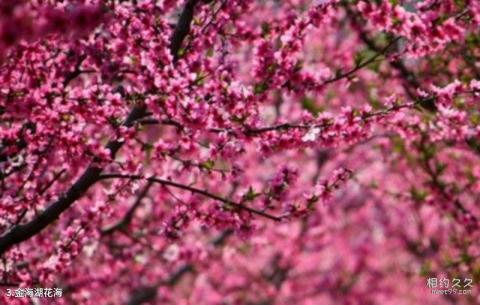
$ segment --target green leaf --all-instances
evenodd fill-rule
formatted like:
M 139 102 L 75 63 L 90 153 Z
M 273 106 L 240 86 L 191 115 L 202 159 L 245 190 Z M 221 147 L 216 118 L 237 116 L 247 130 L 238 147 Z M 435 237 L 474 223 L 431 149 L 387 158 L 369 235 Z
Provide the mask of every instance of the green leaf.
M 260 94 L 265 92 L 268 88 L 267 84 L 264 82 L 260 83 L 255 84 L 254 89 L 254 94 Z
M 195 84 L 199 85 L 203 85 L 205 80 L 205 74 L 201 71 L 197 73 L 196 78 L 194 82 Z
M 468 265 L 472 262 L 473 262 L 473 257 L 471 256 L 466 252 L 462 252 L 460 256 L 461 261 Z
M 465 8 L 467 4 L 465 0 L 454 0 L 454 2 L 457 7 L 457 9 L 461 10 L 465 9 Z
M 427 194 L 424 190 L 418 189 L 417 188 L 413 186 L 410 190 L 410 194 L 412 198 L 415 202 L 422 202 L 426 199 L 427 195 Z
M 438 162 L 440 163 L 436 163 L 435 168 L 436 166 L 436 174 L 438 175 L 442 174 L 442 172 L 446 169 L 447 165 L 444 163 Z
M 303 66 L 303 62 L 302 60 L 298 60 L 295 64 L 294 68 L 294 72 L 298 72 L 302 70 Z
M 261 26 L 262 32 L 262 37 L 265 37 L 269 35 L 271 30 L 270 24 L 266 22 L 263 22 Z
M 107 119 L 108 121 L 112 126 L 113 127 L 119 127 L 121 124 L 121 119 L 113 117 L 110 117 Z
M 253 188 L 250 186 L 247 193 L 243 195 L 243 200 L 246 201 L 251 201 L 253 200 L 261 194 L 255 192 Z
M 269 65 L 267 69 L 267 70 L 269 73 L 273 73 L 277 67 L 277 66 L 274 62 L 274 64 Z
M 365 59 L 365 55 L 366 55 L 364 50 L 363 50 L 356 52 L 354 55 L 354 60 L 355 66 L 359 66 Z
M 238 123 L 242 123 L 246 120 L 245 119 L 244 117 L 240 117 L 235 115 L 232 115 L 231 118 L 230 118 L 232 122 Z
M 354 61 L 356 66 L 358 66 L 364 63 L 368 60 L 372 58 L 376 55 L 376 52 L 368 48 L 355 52 L 354 57 Z M 380 64 L 380 61 L 376 61 L 369 63 L 366 67 L 366 68 L 371 70 L 377 72 Z
M 306 110 L 311 113 L 311 114 L 316 115 L 321 111 L 321 108 L 315 105 L 314 100 L 306 96 L 304 97 L 303 97 L 301 102 L 302 104 L 302 108 Z
M 425 277 L 429 275 L 431 271 L 431 264 L 429 261 L 425 261 L 420 268 L 420 272 L 419 272 L 421 276 L 425 276 Z
M 185 48 L 180 48 L 177 53 L 178 58 L 179 57 L 182 57 L 185 53 L 186 49 L 185 51 Z
M 215 165 L 215 161 L 210 159 L 205 161 L 201 163 L 200 162 L 200 167 L 207 170 L 211 170 L 213 169 Z
M 214 49 L 212 48 L 208 48 L 206 54 L 207 57 L 212 57 L 214 54 Z
M 434 156 L 436 152 L 436 147 L 433 145 L 426 144 L 421 152 L 421 158 L 424 160 L 429 160 L 434 157 Z
M 476 112 L 477 113 L 472 113 L 469 118 L 470 122 L 474 125 L 476 126 L 480 124 L 480 113 Z

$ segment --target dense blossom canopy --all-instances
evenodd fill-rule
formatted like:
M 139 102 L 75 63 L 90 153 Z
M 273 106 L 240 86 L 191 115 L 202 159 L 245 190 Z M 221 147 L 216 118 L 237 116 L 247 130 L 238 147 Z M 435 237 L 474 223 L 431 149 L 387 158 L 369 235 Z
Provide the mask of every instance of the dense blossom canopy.
M 480 279 L 480 1 L 472 0 L 341 0 L 128 0 L 1 0 L 0 5 L 0 275 L 1 304 L 245 304 L 256 305 L 477 304 L 480 300 L 476 285 Z M 427 278 L 474 279 L 472 295 L 435 295 L 427 289 Z M 5 288 L 58 287 L 64 292 L 60 299 L 6 297 Z

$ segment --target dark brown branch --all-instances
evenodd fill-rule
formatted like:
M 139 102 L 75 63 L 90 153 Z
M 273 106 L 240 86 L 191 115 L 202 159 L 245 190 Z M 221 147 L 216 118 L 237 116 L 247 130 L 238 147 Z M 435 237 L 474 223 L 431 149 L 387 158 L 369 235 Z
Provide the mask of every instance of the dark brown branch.
M 72 81 L 79 76 L 82 72 L 80 67 L 86 58 L 86 55 L 81 55 L 76 62 L 74 70 L 68 73 L 65 77 L 63 84 L 64 87 L 67 87 L 71 81 Z
M 285 130 L 292 129 L 305 129 L 307 130 L 311 128 L 311 126 L 291 123 L 283 123 L 285 124 L 280 124 L 271 126 L 256 128 L 249 128 L 245 129 L 244 133 L 247 135 L 252 135 L 259 134 L 271 131 Z
M 173 286 L 185 275 L 189 273 L 194 271 L 193 264 L 184 264 L 175 271 L 166 279 L 162 281 L 157 285 L 141 287 L 141 288 L 135 290 L 132 294 L 127 304 L 128 305 L 138 305 L 153 300 L 157 294 L 157 290 L 159 286 Z
M 448 202 L 452 202 L 455 208 L 452 212 L 453 216 L 458 219 L 463 216 L 467 216 L 472 222 L 466 224 L 467 230 L 471 230 L 474 231 L 479 229 L 479 222 L 476 216 L 469 211 L 458 198 L 453 198 L 453 196 L 447 191 L 445 182 L 441 180 L 440 175 L 432 166 L 429 162 L 434 158 L 427 158 L 420 161 L 423 169 L 427 174 L 431 180 L 431 184 L 433 188 L 437 191 L 444 200 Z M 424 149 L 424 143 L 420 143 L 420 149 Z
M 40 232 L 55 220 L 77 200 L 84 195 L 89 188 L 97 181 L 103 169 L 96 164 L 95 160 L 64 194 L 60 195 L 58 200 L 50 204 L 44 211 L 29 222 L 23 225 L 19 224 L 14 227 L 0 237 L 0 254 L 4 253 L 11 247 L 29 239 Z M 188 33 L 193 16 L 193 9 L 198 0 L 189 0 L 179 20 L 171 39 L 170 50 L 172 54 L 178 54 L 182 43 Z M 146 108 L 142 103 L 134 106 L 125 120 L 122 125 L 128 127 L 132 126 L 134 122 L 144 117 L 146 113 Z M 108 143 L 106 147 L 110 150 L 110 154 L 113 159 L 123 144 L 123 141 L 113 140 Z
M 389 62 L 390 66 L 396 70 L 397 70 L 403 81 L 403 88 L 410 99 L 414 100 L 418 100 L 418 95 L 414 93 L 417 90 L 422 88 L 421 82 L 414 72 L 408 69 L 400 59 L 397 59 Z M 348 5 L 344 5 L 347 14 L 353 24 L 354 29 L 358 32 L 359 37 L 368 48 L 376 52 L 380 52 L 381 47 L 376 44 L 373 39 L 371 39 L 363 29 L 362 24 L 361 17 L 352 10 Z M 425 109 L 431 112 L 436 112 L 437 108 L 435 102 L 436 98 L 429 98 L 425 99 L 421 99 L 418 103 L 418 108 Z M 466 144 L 471 148 L 474 153 L 480 154 L 480 146 L 476 143 L 474 139 L 470 138 L 466 140 Z M 480 72 L 475 68 L 474 61 L 469 56 L 465 56 L 465 61 L 472 69 L 477 78 L 480 77 Z M 463 11 L 459 13 L 459 17 L 467 12 Z M 432 7 L 436 5 L 436 1 L 432 6 Z
M 252 129 L 254 128 L 249 128 L 245 129 L 244 134 L 251 135 L 260 134 L 265 132 L 282 130 L 295 129 L 302 129 L 307 130 L 313 128 L 325 128 L 331 126 L 332 122 L 328 121 L 324 123 L 308 125 L 303 124 L 291 123 L 287 123 L 276 125 L 258 128 Z M 390 112 L 399 110 L 401 109 L 415 106 L 418 103 L 404 103 L 406 104 L 395 105 L 391 107 L 381 110 L 363 115 L 361 118 L 364 122 L 374 117 L 388 115 Z
M 194 272 L 195 269 L 193 263 L 186 263 L 177 269 L 166 279 L 162 279 L 157 283 L 151 286 L 145 286 L 134 290 L 126 304 L 129 305 L 139 305 L 151 301 L 155 299 L 157 295 L 157 291 L 158 287 L 163 286 L 173 286 L 177 284 L 185 275 L 189 273 Z M 233 234 L 233 230 L 227 229 L 211 240 L 210 244 L 215 247 L 219 247 L 225 243 L 228 237 Z
M 285 123 L 263 127 L 253 128 L 246 126 L 244 128 L 241 132 L 248 136 L 253 136 L 267 132 L 273 131 L 277 131 L 295 129 L 300 129 L 307 130 L 313 128 L 324 128 L 328 127 L 332 125 L 332 121 L 328 121 L 320 124 L 312 124 L 312 125 L 297 123 Z M 375 112 L 369 113 L 360 118 L 365 121 L 374 117 L 388 115 L 392 111 L 400 110 L 404 108 L 413 107 L 420 103 L 424 102 L 431 99 L 435 99 L 435 97 L 428 97 L 416 102 L 397 105 L 381 110 Z M 215 128 L 213 127 L 208 129 L 209 132 L 215 133 L 226 132 L 230 132 L 234 130 L 225 128 Z M 163 124 L 163 121 L 153 120 L 149 120 L 147 124 Z
M 204 25 L 200 31 L 200 34 L 205 34 L 206 30 L 212 25 L 213 25 L 219 12 L 223 9 L 227 2 L 228 1 L 224 0 L 222 1 L 221 1 L 220 5 L 216 11 L 212 14 L 212 16 L 207 24 L 205 26 Z M 192 45 L 192 40 L 194 39 L 190 39 L 187 43 L 186 48 L 185 46 L 184 51 L 183 53 L 187 52 L 191 49 Z M 213 1 L 211 0 L 204 0 L 204 3 L 207 3 Z
M 336 82 L 345 78 L 349 78 L 356 73 L 356 72 L 373 63 L 380 57 L 386 54 L 388 51 L 401 37 L 397 37 L 392 39 L 388 45 L 378 50 L 375 55 L 364 61 L 356 65 L 356 66 L 345 72 L 341 72 L 334 76 L 320 83 L 319 86 L 324 86 Z M 281 87 L 286 87 L 292 89 L 290 85 L 290 80 L 288 80 L 282 84 Z M 266 84 L 268 83 L 263 83 Z
M 363 62 L 355 66 L 355 67 L 348 71 L 340 74 L 334 77 L 323 82 L 323 86 L 337 81 L 344 78 L 347 78 L 354 74 L 359 70 L 367 66 L 372 63 L 376 60 L 381 56 L 387 53 L 387 52 L 400 38 L 401 37 L 397 37 L 394 39 L 386 46 L 377 51 L 376 54 L 371 57 Z
M 40 232 L 51 223 L 53 222 L 67 209 L 87 191 L 89 187 L 97 181 L 102 169 L 96 165 L 94 161 L 70 188 L 67 192 L 60 196 L 58 200 L 49 205 L 47 209 L 29 222 L 22 225 L 18 224 L 0 238 L 0 255 L 12 246 L 27 240 Z M 142 116 L 145 111 L 135 106 L 134 108 L 123 124 L 125 126 L 131 126 L 133 122 Z M 107 148 L 110 152 L 113 158 L 123 143 L 116 140 L 108 142 Z
M 154 125 L 158 124 L 167 125 L 173 126 L 177 128 L 177 130 L 182 130 L 185 128 L 180 123 L 174 120 L 170 119 L 159 120 L 151 118 L 146 118 L 148 119 L 143 119 L 138 121 L 138 124 L 145 125 Z
M 373 51 L 378 52 L 381 50 L 381 47 L 376 44 L 367 34 L 363 29 L 361 25 L 362 21 L 359 20 L 360 17 L 356 14 L 347 6 L 345 7 L 347 14 L 352 22 L 355 29 L 358 33 L 359 37 L 365 45 Z M 396 60 L 390 61 L 390 65 L 398 71 L 403 78 L 407 83 L 411 85 L 415 88 L 419 88 L 419 82 L 416 76 L 413 72 L 409 71 L 407 67 L 403 63 L 401 60 L 397 59 Z
M 140 205 L 143 199 L 148 193 L 149 190 L 153 184 L 153 181 L 148 181 L 148 182 L 141 192 L 138 196 L 134 203 L 126 213 L 123 218 L 114 224 L 101 230 L 101 232 L 102 236 L 106 236 L 111 234 L 118 230 L 122 230 L 122 229 L 126 228 L 133 218 L 134 214 L 136 210 Z
M 247 211 L 248 212 L 254 214 L 276 221 L 281 221 L 283 217 L 275 216 L 271 215 L 262 211 L 257 210 L 241 204 L 219 196 L 211 193 L 207 191 L 203 190 L 190 186 L 179 183 L 173 181 L 161 179 L 153 177 L 148 178 L 138 175 L 107 174 L 99 175 L 99 179 L 117 179 L 115 178 L 137 180 L 144 179 L 148 181 L 157 183 L 161 184 L 165 186 L 170 186 L 192 192 L 201 195 L 205 197 L 210 198 L 223 203 L 228 206 Z
M 275 253 L 272 258 L 270 262 L 262 272 L 264 279 L 268 282 L 272 283 L 277 290 L 279 290 L 286 279 L 291 268 L 290 266 L 282 266 L 280 263 L 282 256 L 280 253 Z
M 420 82 L 415 73 L 409 70 L 402 61 L 401 59 L 396 59 L 389 62 L 390 66 L 396 70 L 404 82 L 403 81 L 403 86 L 405 91 L 409 98 L 413 100 L 417 100 L 418 98 L 417 94 L 415 94 L 415 91 L 422 88 Z M 376 44 L 374 40 L 370 38 L 366 32 L 363 29 L 361 17 L 351 9 L 348 5 L 344 5 L 345 10 L 351 21 L 354 29 L 358 32 L 358 35 L 361 41 L 371 50 L 377 52 L 381 52 L 382 48 Z M 423 108 L 433 112 L 436 111 L 435 100 L 429 100 L 425 99 L 419 106 L 423 107 Z
M 58 180 L 63 174 L 63 173 L 67 170 L 63 169 L 62 170 L 55 174 L 54 175 L 54 176 L 39 192 L 40 195 L 42 195 Z
M 175 62 L 179 59 L 179 52 L 181 49 L 182 44 L 185 38 L 188 34 L 190 30 L 190 26 L 193 19 L 195 5 L 197 4 L 198 0 L 188 0 L 188 2 L 186 3 L 173 34 L 170 45 L 170 50 Z

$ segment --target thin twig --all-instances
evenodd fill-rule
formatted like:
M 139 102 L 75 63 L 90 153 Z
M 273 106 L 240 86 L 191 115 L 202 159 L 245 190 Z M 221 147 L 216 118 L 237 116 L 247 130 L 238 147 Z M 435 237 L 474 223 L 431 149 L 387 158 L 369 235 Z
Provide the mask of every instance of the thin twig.
M 50 204 L 42 213 L 38 215 L 29 222 L 25 224 L 19 224 L 14 226 L 8 231 L 0 237 L 0 255 L 4 253 L 12 246 L 23 242 L 38 234 L 49 225 L 54 222 L 57 218 L 73 204 L 86 193 L 89 188 L 97 181 L 103 169 L 98 163 L 95 158 L 87 168 L 65 193 L 60 195 L 58 199 Z M 194 8 L 198 0 L 189 0 L 186 5 L 170 40 L 170 51 L 174 56 L 174 64 L 178 59 L 177 55 L 181 47 L 183 41 L 188 34 L 193 17 Z M 124 127 L 131 127 L 136 121 L 145 117 L 146 111 L 146 107 L 142 102 L 134 106 L 122 124 Z M 111 159 L 113 160 L 116 154 L 125 142 L 114 139 L 108 143 L 106 147 L 110 152 Z
M 249 207 L 211 193 L 205 190 L 200 189 L 187 185 L 168 180 L 166 180 L 154 177 L 146 178 L 140 175 L 109 174 L 104 174 L 99 176 L 99 180 L 112 179 L 120 178 L 121 179 L 126 179 L 139 180 L 143 179 L 164 185 L 165 186 L 171 186 L 180 189 L 186 190 L 203 196 L 209 198 L 216 200 L 225 204 L 228 206 L 234 207 L 238 209 L 244 210 L 250 213 L 258 215 L 276 221 L 281 221 L 282 217 L 275 216 Z
M 149 190 L 153 184 L 153 181 L 148 181 L 146 185 L 138 196 L 133 205 L 131 206 L 122 219 L 112 225 L 101 230 L 101 232 L 102 236 L 106 236 L 109 235 L 118 230 L 124 229 L 131 221 L 137 208 L 139 207 L 143 199 L 148 193 Z

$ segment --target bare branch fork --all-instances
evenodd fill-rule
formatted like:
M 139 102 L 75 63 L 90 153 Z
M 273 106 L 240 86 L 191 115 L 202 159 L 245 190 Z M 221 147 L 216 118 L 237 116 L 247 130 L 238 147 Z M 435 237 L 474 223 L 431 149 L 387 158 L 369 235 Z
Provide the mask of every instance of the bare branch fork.
M 122 219 L 112 225 L 105 228 L 101 230 L 101 235 L 105 236 L 109 235 L 118 230 L 121 230 L 127 227 L 128 225 L 132 220 L 135 212 L 140 205 L 144 197 L 147 196 L 149 190 L 153 184 L 155 182 L 151 181 L 148 181 L 146 185 L 142 190 L 135 201 L 133 205 L 127 211 Z
M 195 266 L 191 263 L 185 263 L 179 267 L 171 274 L 165 279 L 161 279 L 156 283 L 150 286 L 145 286 L 134 290 L 126 304 L 129 305 L 139 305 L 144 303 L 155 299 L 157 295 L 157 291 L 160 286 L 169 286 L 171 287 L 175 285 L 187 274 L 195 271 Z M 233 230 L 227 229 L 211 240 L 210 244 L 215 247 L 219 247 L 223 245 L 229 237 L 233 234 Z
M 4 253 L 13 246 L 29 239 L 39 233 L 54 221 L 77 200 L 83 196 L 87 191 L 98 179 L 103 169 L 94 161 L 99 161 L 94 159 L 93 161 L 82 174 L 64 194 L 60 195 L 58 199 L 50 204 L 45 210 L 30 221 L 24 224 L 17 224 L 0 237 L 0 255 Z M 170 41 L 170 51 L 174 58 L 174 63 L 178 61 L 178 54 L 181 47 L 182 43 L 189 32 L 195 7 L 199 0 L 189 0 L 185 6 Z M 122 124 L 123 126 L 130 127 L 138 120 L 145 117 L 147 112 L 144 104 L 138 104 L 133 107 L 127 117 Z M 110 141 L 106 147 L 110 152 L 112 160 L 124 143 L 115 139 Z
M 198 194 L 203 196 L 223 203 L 230 207 L 246 211 L 250 213 L 254 214 L 276 221 L 281 221 L 283 217 L 279 216 L 275 216 L 262 211 L 251 208 L 240 203 L 235 202 L 220 196 L 216 195 L 205 190 L 200 189 L 172 181 L 158 178 L 154 177 L 147 178 L 143 176 L 139 175 L 108 174 L 104 174 L 99 176 L 99 180 L 120 178 L 123 179 L 140 180 L 144 179 L 148 181 L 160 184 L 164 186 L 169 186 L 188 191 Z

